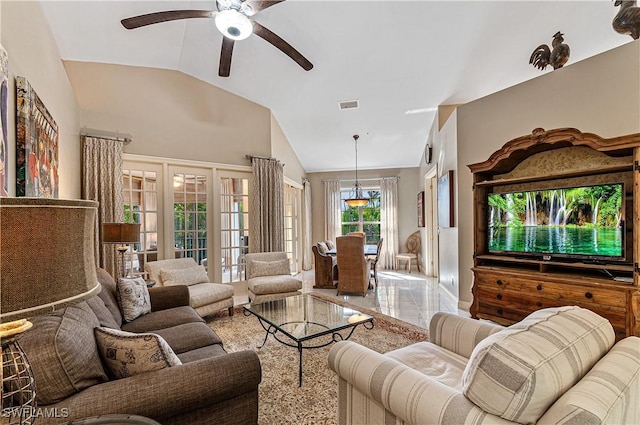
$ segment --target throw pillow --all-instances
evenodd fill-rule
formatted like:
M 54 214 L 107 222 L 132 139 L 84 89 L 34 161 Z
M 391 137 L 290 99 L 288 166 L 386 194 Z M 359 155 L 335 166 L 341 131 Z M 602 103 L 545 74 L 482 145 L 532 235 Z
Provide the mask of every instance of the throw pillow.
M 519 322 L 482 340 L 473 350 L 463 375 L 463 394 L 485 411 L 510 421 L 521 423 L 535 423 L 558 398 L 579 381 L 612 346 L 615 339 L 614 331 L 608 320 L 587 309 L 573 306 L 537 310 Z
M 318 242 L 317 245 L 318 252 L 322 255 L 326 255 L 328 248 L 327 244 L 324 242 Z
M 264 276 L 287 275 L 291 274 L 290 273 L 289 259 L 280 259 L 282 260 L 268 261 L 252 261 L 252 272 L 251 276 L 252 278 Z
M 169 367 L 181 365 L 181 361 L 163 338 L 156 334 L 150 333 L 143 333 L 139 334 L 127 332 L 121 330 L 102 327 L 96 327 L 94 331 L 99 353 L 101 358 L 111 375 L 116 379 L 124 378 L 142 373 L 163 369 Z
M 168 286 L 173 285 L 187 285 L 187 286 L 200 283 L 206 283 L 210 281 L 204 266 L 198 265 L 199 266 L 181 269 L 161 269 L 160 274 L 163 284 Z
M 151 306 L 149 293 L 145 281 L 141 276 L 136 278 L 119 278 L 117 285 L 117 300 L 125 322 L 129 322 L 151 311 Z
M 328 240 L 324 241 L 324 242 L 329 250 L 332 250 L 336 248 L 334 241 Z

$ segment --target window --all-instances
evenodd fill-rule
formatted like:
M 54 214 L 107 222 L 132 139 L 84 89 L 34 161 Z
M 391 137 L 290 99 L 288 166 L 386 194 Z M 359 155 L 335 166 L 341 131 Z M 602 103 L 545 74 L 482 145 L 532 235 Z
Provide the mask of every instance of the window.
M 366 236 L 366 244 L 377 244 L 380 238 L 380 188 L 372 188 L 363 190 L 364 197 L 369 198 L 369 202 L 363 207 L 350 207 L 344 202 L 352 196 L 352 190 L 341 190 L 342 208 L 342 236 L 351 232 L 358 231 L 364 231 Z
M 300 204 L 301 190 L 288 184 L 285 184 L 284 191 L 284 226 L 285 252 L 287 252 L 290 263 L 290 270 L 295 273 L 299 272 L 300 245 L 300 213 L 299 208 Z
M 207 258 L 207 175 L 173 172 L 173 211 L 174 227 L 173 231 L 175 255 L 176 258 L 189 257 L 194 258 L 197 264 L 203 264 L 202 260 Z

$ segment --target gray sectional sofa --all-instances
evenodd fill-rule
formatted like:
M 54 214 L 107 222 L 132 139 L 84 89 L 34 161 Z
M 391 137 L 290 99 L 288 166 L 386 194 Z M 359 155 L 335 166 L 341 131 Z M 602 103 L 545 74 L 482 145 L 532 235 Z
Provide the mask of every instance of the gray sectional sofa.
M 20 342 L 29 359 L 36 380 L 38 407 L 43 414 L 37 421 L 39 425 L 64 424 L 79 418 L 108 414 L 126 413 L 149 417 L 164 425 L 181 424 L 256 424 L 258 411 L 258 386 L 261 380 L 260 360 L 254 351 L 226 352 L 220 339 L 189 304 L 189 292 L 186 286 L 150 288 L 152 312 L 125 324 L 116 301 L 116 283 L 106 271 L 100 269 L 97 274 L 103 289 L 99 295 L 81 303 L 48 315 L 33 317 L 33 329 L 25 333 Z M 136 333 L 153 332 L 165 339 L 181 361 L 180 365 L 119 379 L 112 379 L 100 360 L 93 331 L 98 325 Z

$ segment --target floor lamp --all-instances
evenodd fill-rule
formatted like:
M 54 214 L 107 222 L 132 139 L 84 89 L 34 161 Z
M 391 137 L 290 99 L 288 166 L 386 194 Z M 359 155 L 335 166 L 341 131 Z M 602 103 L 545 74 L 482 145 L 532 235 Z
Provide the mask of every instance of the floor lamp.
M 116 248 L 120 255 L 121 267 L 121 277 L 123 278 L 127 276 L 126 271 L 124 254 L 128 251 L 128 243 L 136 243 L 140 241 L 140 224 L 136 223 L 102 223 L 102 243 L 117 243 L 121 245 Z
M 96 272 L 96 264 L 94 250 L 96 216 L 98 203 L 91 201 L 25 198 L 0 198 L 0 338 L 2 349 L 2 414 L 12 424 L 32 424 L 37 417 L 36 402 L 36 384 L 31 367 L 19 344 L 19 337 L 33 325 L 27 320 L 36 315 L 49 313 L 82 301 L 97 294 L 100 290 Z

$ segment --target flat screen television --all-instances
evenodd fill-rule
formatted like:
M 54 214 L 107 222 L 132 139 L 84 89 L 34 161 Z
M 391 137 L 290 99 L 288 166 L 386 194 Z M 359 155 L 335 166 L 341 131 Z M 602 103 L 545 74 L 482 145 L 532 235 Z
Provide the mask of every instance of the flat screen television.
M 563 260 L 603 262 L 625 262 L 624 223 L 624 183 L 612 183 L 608 184 L 576 187 L 566 187 L 544 190 L 488 194 L 487 205 L 488 231 L 488 251 L 492 253 L 526 257 L 541 258 L 545 260 Z

